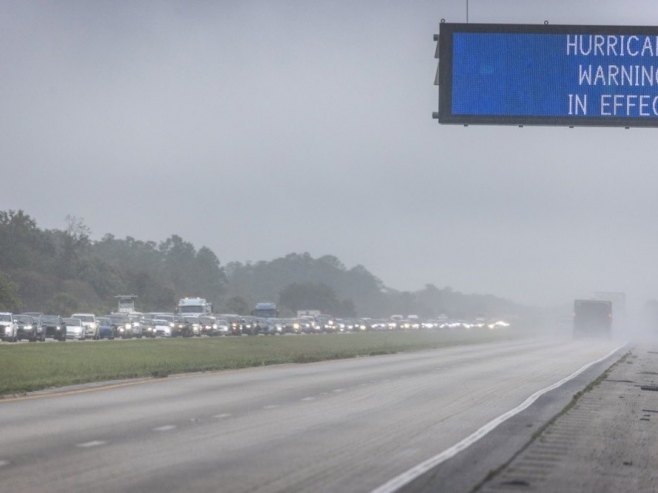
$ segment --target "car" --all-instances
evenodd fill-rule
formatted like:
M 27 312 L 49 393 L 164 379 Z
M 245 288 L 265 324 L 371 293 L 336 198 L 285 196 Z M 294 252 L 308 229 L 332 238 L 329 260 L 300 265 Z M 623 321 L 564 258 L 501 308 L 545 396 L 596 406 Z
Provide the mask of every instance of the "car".
M 131 324 L 131 337 L 141 338 L 145 335 L 144 332 L 144 326 L 143 317 L 141 313 L 139 314 L 129 314 L 128 318 Z
M 227 319 L 223 318 L 216 318 L 216 327 L 217 325 L 216 334 L 219 335 L 229 335 L 231 332 L 230 322 Z
M 156 334 L 155 331 L 155 323 L 153 318 L 149 317 L 141 317 L 138 319 L 141 329 L 141 337 L 147 337 L 154 338 Z
M 61 341 L 66 341 L 66 327 L 63 320 L 61 316 L 55 315 L 42 315 L 40 318 L 41 324 L 43 328 L 45 337 L 50 338 Z
M 113 324 L 116 328 L 116 335 L 122 339 L 136 337 L 140 339 L 143 335 L 142 318 L 141 314 L 134 314 L 116 313 L 110 315 Z
M 199 316 L 193 315 L 195 316 L 188 316 L 186 315 L 182 317 L 186 320 L 187 325 L 189 326 L 191 331 L 191 335 L 196 336 L 201 336 L 201 324 L 199 320 Z
M 110 317 L 98 317 L 97 322 L 99 326 L 99 339 L 108 339 L 113 340 L 116 336 L 116 327 L 114 326 Z
M 170 337 L 176 334 L 176 317 L 173 313 L 159 312 L 150 312 L 145 315 L 152 320 L 154 325 L 154 336 L 165 337 Z
M 173 337 L 177 336 L 190 337 L 193 335 L 193 329 L 191 324 L 189 320 L 185 317 L 176 315 L 174 321 L 174 326 L 172 329 L 172 335 Z
M 21 314 L 14 317 L 17 327 L 17 339 L 21 340 L 25 339 L 31 342 L 41 341 L 45 340 L 45 333 L 39 321 L 39 319 L 30 315 Z
M 153 333 L 153 337 L 172 337 L 172 324 L 174 323 L 162 318 L 152 318 Z
M 201 327 L 201 333 L 210 336 L 217 335 L 217 331 L 218 327 L 216 322 L 215 316 L 203 315 L 198 317 L 198 321 Z
M 85 338 L 99 339 L 100 335 L 99 328 L 95 315 L 91 313 L 76 313 L 72 314 L 70 318 L 76 318 L 80 320 L 85 328 Z
M 66 329 L 66 339 L 72 339 L 85 340 L 86 336 L 86 329 L 80 319 L 76 318 L 68 317 L 63 319 Z
M 13 314 L 8 312 L 0 312 L 0 339 L 10 342 L 16 342 L 17 338 L 17 327 L 14 318 Z
M 113 313 L 108 316 L 112 327 L 114 329 L 115 337 L 125 338 L 126 337 L 125 333 L 127 330 L 130 323 L 128 318 L 126 314 L 122 313 Z

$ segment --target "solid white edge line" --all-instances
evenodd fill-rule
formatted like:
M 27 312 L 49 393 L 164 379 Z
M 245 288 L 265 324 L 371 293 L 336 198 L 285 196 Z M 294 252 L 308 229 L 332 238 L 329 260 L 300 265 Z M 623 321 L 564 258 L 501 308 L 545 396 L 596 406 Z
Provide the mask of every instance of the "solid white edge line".
M 476 431 L 451 447 L 397 476 L 386 483 L 373 490 L 372 493 L 393 493 L 435 467 L 452 458 L 469 447 L 492 431 L 501 424 L 529 407 L 541 396 L 559 387 L 578 376 L 589 368 L 607 359 L 626 346 L 624 343 L 606 355 L 585 365 L 570 375 L 549 386 L 534 393 L 518 406 L 487 423 Z

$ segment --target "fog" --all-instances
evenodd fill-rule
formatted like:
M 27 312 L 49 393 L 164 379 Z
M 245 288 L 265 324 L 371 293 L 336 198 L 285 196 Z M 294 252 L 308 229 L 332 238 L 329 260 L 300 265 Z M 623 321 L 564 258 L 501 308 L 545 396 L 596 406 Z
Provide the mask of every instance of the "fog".
M 222 262 L 267 260 L 292 252 L 335 255 L 348 265 L 362 264 L 395 289 L 417 289 L 429 282 L 467 292 L 489 293 L 536 305 L 568 305 L 574 297 L 587 297 L 598 291 L 625 291 L 632 306 L 658 296 L 658 278 L 654 275 L 658 236 L 654 219 L 658 204 L 654 129 L 474 127 L 440 126 L 431 116 L 437 105 L 433 36 L 442 17 L 451 22 L 465 21 L 466 3 L 445 0 L 406 2 L 312 2 L 283 0 L 200 2 L 0 2 L 0 164 L 3 178 L 0 209 L 24 209 L 44 228 L 62 228 L 66 214 L 82 217 L 97 239 L 106 233 L 159 241 L 173 233 L 213 249 Z M 470 22 L 501 22 L 615 24 L 658 24 L 656 2 L 569 1 L 469 1 Z

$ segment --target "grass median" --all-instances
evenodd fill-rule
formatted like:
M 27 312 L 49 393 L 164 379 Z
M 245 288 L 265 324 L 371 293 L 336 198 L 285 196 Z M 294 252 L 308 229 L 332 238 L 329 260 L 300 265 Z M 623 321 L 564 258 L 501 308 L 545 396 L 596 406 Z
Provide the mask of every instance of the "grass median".
M 13 395 L 47 388 L 101 381 L 145 377 L 163 377 L 178 373 L 212 371 L 288 363 L 305 363 L 325 360 L 377 355 L 503 340 L 512 336 L 505 331 L 472 330 L 463 332 L 425 331 L 385 333 L 334 334 L 263 337 L 234 337 L 81 342 L 0 344 L 0 396 Z

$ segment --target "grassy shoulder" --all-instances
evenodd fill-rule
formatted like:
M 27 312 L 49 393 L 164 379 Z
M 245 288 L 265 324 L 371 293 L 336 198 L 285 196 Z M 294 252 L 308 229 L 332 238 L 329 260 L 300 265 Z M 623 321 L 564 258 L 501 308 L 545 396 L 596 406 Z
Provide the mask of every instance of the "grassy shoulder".
M 0 345 L 0 396 L 68 385 L 110 380 L 143 377 L 161 377 L 179 373 L 223 370 L 286 363 L 300 363 L 437 348 L 458 345 L 490 342 L 510 338 L 510 333 L 474 330 L 466 333 L 429 332 L 333 334 L 302 336 L 250 337 L 231 337 L 192 339 L 176 339 L 51 343 L 39 343 Z

